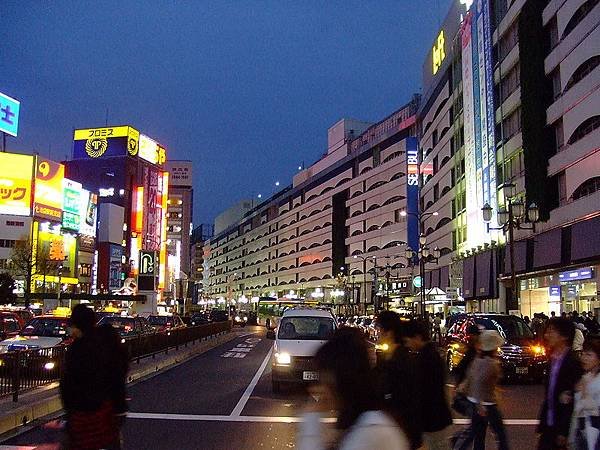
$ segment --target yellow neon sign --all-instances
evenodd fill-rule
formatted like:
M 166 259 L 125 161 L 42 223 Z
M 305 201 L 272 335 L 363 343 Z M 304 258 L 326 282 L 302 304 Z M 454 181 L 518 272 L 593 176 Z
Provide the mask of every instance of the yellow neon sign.
M 75 130 L 74 135 L 74 140 L 86 140 L 96 138 L 128 137 L 130 132 L 129 133 L 130 126 L 119 126 L 117 127 L 96 128 L 88 129 L 81 129 Z
M 445 43 L 444 30 L 440 30 L 440 32 L 437 38 L 436 43 L 433 47 L 432 52 L 432 61 L 433 63 L 432 70 L 434 76 L 439 70 L 446 56 L 445 51 Z

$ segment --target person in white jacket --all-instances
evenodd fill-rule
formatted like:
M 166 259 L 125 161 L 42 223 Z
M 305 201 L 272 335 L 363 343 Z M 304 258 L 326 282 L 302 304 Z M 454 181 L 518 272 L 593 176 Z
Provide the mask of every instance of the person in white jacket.
M 571 446 L 574 450 L 600 450 L 600 337 L 596 336 L 589 336 L 583 344 L 583 351 L 581 355 L 581 360 L 585 373 L 578 385 L 575 395 L 574 409 L 569 438 Z
M 319 349 L 315 358 L 320 377 L 319 384 L 309 387 L 310 396 L 315 400 L 304 415 L 299 427 L 296 447 L 300 450 L 322 450 L 333 448 L 340 450 L 410 450 L 409 442 L 399 423 L 389 414 L 379 409 L 372 380 L 367 345 L 361 333 L 352 327 L 338 330 L 330 340 Z M 322 419 L 330 415 L 335 411 L 338 434 L 333 443 L 326 439 L 327 430 Z

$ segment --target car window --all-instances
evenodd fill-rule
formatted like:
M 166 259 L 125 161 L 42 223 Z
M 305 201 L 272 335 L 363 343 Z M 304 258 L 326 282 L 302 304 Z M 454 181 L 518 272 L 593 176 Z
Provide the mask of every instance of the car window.
M 476 318 L 475 320 L 478 325 L 482 325 L 486 329 L 498 331 L 502 337 L 508 340 L 527 338 L 533 338 L 534 336 L 532 331 L 522 319 L 514 316 L 496 316 L 498 317 Z
M 6 317 L 3 319 L 4 325 L 4 331 L 9 332 L 15 332 L 19 330 L 19 324 L 17 320 L 11 317 Z
M 136 327 L 135 320 L 132 318 L 123 317 L 115 316 L 108 316 L 101 319 L 100 324 L 109 324 L 120 332 L 131 332 L 135 331 Z
M 334 331 L 334 322 L 331 318 L 321 317 L 288 317 L 282 319 L 279 326 L 278 338 L 285 340 L 325 340 L 330 338 Z
M 58 337 L 64 338 L 68 336 L 68 323 L 66 319 L 44 318 L 37 318 L 30 321 L 21 332 L 21 335 L 28 336 Z

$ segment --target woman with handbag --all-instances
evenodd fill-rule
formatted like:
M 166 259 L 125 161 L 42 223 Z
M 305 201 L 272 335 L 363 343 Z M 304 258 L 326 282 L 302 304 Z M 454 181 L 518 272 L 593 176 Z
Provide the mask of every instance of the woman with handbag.
M 496 330 L 485 330 L 480 333 L 478 347 L 479 353 L 470 366 L 465 380 L 459 387 L 459 392 L 463 392 L 472 405 L 471 428 L 469 435 L 464 435 L 460 441 L 455 441 L 452 448 L 466 450 L 473 441 L 473 450 L 485 450 L 485 439 L 488 425 L 492 428 L 497 439 L 499 450 L 508 450 L 508 442 L 501 414 L 497 406 L 496 393 L 496 387 L 501 377 L 501 367 L 497 354 L 497 350 L 505 341 Z
M 572 423 L 570 433 L 570 439 L 571 447 L 576 450 L 600 450 L 600 337 L 596 336 L 589 336 L 583 344 L 583 351 L 581 356 L 581 360 L 585 373 L 578 385 L 575 395 L 575 400 Z

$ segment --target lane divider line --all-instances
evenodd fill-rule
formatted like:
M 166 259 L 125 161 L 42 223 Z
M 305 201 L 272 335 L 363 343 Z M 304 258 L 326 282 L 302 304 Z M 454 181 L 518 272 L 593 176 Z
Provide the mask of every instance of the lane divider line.
M 145 413 L 131 412 L 126 416 L 131 419 L 165 420 L 202 421 L 237 422 L 274 423 L 297 423 L 302 422 L 302 417 L 294 416 L 252 416 L 230 415 L 207 415 L 185 414 L 161 413 Z M 504 424 L 510 426 L 534 426 L 539 424 L 538 419 L 505 419 Z M 454 425 L 465 425 L 471 422 L 469 419 L 453 419 Z M 327 423 L 336 423 L 336 418 L 322 418 L 320 422 Z
M 239 417 L 250 397 L 253 391 L 261 377 L 266 367 L 270 360 L 273 350 L 273 346 L 271 348 L 258 369 L 250 383 L 247 387 L 233 410 L 230 415 L 234 417 Z

